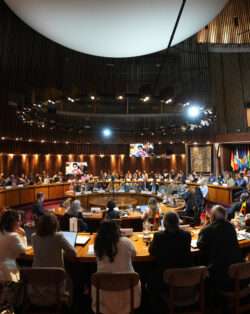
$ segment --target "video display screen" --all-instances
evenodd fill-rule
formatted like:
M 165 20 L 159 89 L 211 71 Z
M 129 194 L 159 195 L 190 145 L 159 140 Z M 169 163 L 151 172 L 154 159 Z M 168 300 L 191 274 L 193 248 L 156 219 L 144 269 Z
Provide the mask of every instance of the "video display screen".
M 141 144 L 143 143 L 136 143 L 134 144 L 130 144 L 130 157 L 135 157 L 139 158 L 144 157 L 149 157 L 154 155 L 154 145 L 151 143 Z
M 82 174 L 87 172 L 88 168 L 88 166 L 87 162 L 66 162 L 66 167 L 65 171 L 66 175 L 82 175 Z

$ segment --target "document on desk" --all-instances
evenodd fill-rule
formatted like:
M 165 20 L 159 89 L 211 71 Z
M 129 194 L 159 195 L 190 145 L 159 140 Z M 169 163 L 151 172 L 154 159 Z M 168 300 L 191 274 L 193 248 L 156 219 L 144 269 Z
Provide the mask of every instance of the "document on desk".
M 85 235 L 82 235 L 78 234 L 76 238 L 76 245 L 87 245 L 85 244 L 89 241 L 90 237 Z
M 196 247 L 197 249 L 197 240 L 192 240 L 191 243 L 191 247 L 195 249 Z
M 92 244 L 90 244 L 88 248 L 88 255 L 94 255 L 94 245 Z

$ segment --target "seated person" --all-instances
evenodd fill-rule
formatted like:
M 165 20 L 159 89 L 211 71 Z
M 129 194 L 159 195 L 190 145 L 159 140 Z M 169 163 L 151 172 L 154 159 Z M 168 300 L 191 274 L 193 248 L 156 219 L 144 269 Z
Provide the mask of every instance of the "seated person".
M 40 192 L 38 192 L 37 195 L 37 199 L 34 205 L 33 206 L 33 214 L 37 217 L 39 217 L 44 214 L 44 193 Z
M 159 184 L 158 184 L 156 179 L 154 179 L 152 183 L 150 185 L 150 191 L 154 193 L 157 193 L 159 189 Z
M 24 229 L 20 228 L 19 217 L 18 213 L 12 210 L 8 210 L 3 212 L 0 217 L 0 281 L 19 281 L 19 272 L 16 263 L 16 259 L 20 254 L 25 253 L 25 243 L 24 238 L 25 234 Z
M 241 213 L 244 215 L 245 215 L 250 213 L 250 207 L 249 194 L 246 192 L 245 192 L 240 195 L 240 201 L 233 204 L 232 208 L 228 210 L 228 214 L 229 218 L 230 219 L 234 218 L 236 212 Z
M 196 213 L 198 219 L 199 217 L 199 215 L 204 211 L 205 203 L 205 199 L 203 193 L 204 193 L 205 195 L 206 191 L 204 188 L 203 190 L 201 185 L 200 187 L 196 187 L 195 190 L 194 199 L 195 197 L 195 205 L 198 211 Z
M 158 206 L 158 203 L 156 199 L 157 198 L 151 197 L 148 202 L 148 207 L 143 216 L 143 221 L 152 224 L 154 230 L 158 230 L 158 228 L 160 225 L 160 210 Z
M 79 200 L 74 200 L 71 204 L 69 209 L 68 210 L 63 216 L 61 219 L 60 223 L 61 229 L 65 231 L 69 231 L 70 229 L 70 218 L 74 218 L 73 217 L 77 218 L 78 224 L 78 232 L 88 231 L 88 226 L 86 222 L 84 220 L 82 215 L 82 211 L 81 204 Z
M 156 263 L 159 269 L 162 273 L 166 268 L 187 267 L 191 265 L 191 234 L 179 228 L 179 217 L 177 213 L 173 212 L 170 212 L 164 215 L 164 231 L 156 232 L 152 241 L 149 248 L 149 253 L 156 258 Z
M 244 173 L 241 172 L 241 173 L 237 175 L 237 177 L 235 181 L 236 186 L 237 186 L 243 189 L 246 189 L 247 183 L 246 179 L 244 177 Z
M 230 287 L 230 280 L 228 274 L 228 269 L 231 264 L 235 263 L 242 262 L 241 252 L 237 238 L 237 235 L 234 227 L 231 223 L 227 221 L 226 209 L 221 206 L 217 205 L 212 208 L 211 215 L 211 223 L 202 229 L 199 234 L 197 244 L 198 248 L 200 249 L 206 264 L 208 265 L 210 282 L 213 288 L 221 289 L 225 289 Z
M 167 288 L 163 280 L 163 274 L 166 269 L 175 268 L 181 268 L 188 267 L 192 265 L 191 247 L 191 235 L 190 233 L 180 229 L 179 224 L 179 219 L 178 215 L 174 212 L 168 212 L 164 217 L 164 231 L 156 232 L 152 241 L 150 245 L 149 250 L 150 255 L 155 258 L 155 263 L 152 271 L 149 278 L 149 287 L 152 306 L 152 309 L 154 309 L 155 313 L 162 313 L 162 301 L 160 297 L 161 293 Z
M 94 247 L 97 263 L 97 272 L 126 273 L 133 273 L 134 269 L 132 263 L 132 258 L 136 255 L 136 251 L 133 242 L 127 238 L 121 236 L 118 224 L 116 222 L 109 220 L 105 220 L 101 222 L 99 231 L 96 237 Z M 130 291 L 125 290 L 120 292 L 104 291 L 100 291 L 100 313 L 125 314 L 130 313 Z M 134 304 L 136 309 L 140 305 L 141 291 L 140 283 L 134 289 Z M 95 312 L 96 306 L 96 292 L 93 286 L 92 291 L 92 307 Z M 104 300 L 108 300 L 108 302 L 103 302 Z
M 195 203 L 195 193 L 192 187 L 189 187 L 185 193 L 182 196 L 185 202 L 185 207 L 184 212 L 183 214 L 189 217 L 194 217 L 195 213 L 196 204 Z
M 208 183 L 211 184 L 212 184 L 217 181 L 217 180 L 216 176 L 212 173 L 211 172 L 208 179 Z
M 63 234 L 58 232 L 59 226 L 57 218 L 54 214 L 47 213 L 41 216 L 38 221 L 36 233 L 32 235 L 32 245 L 34 252 L 33 267 L 64 267 L 64 254 L 69 257 L 75 257 L 76 255 L 75 249 L 71 245 L 64 237 Z
M 114 201 L 110 200 L 109 202 L 108 200 L 107 207 L 107 211 L 105 215 L 105 218 L 109 220 L 118 219 L 120 219 L 120 211 L 116 209 L 116 205 Z
M 229 172 L 225 172 L 224 176 L 225 180 L 225 185 L 226 183 L 228 187 L 232 187 L 235 186 L 235 181 L 232 176 L 233 175 Z
M 61 207 L 62 207 L 66 210 L 68 211 L 69 210 L 71 206 L 72 200 L 71 198 L 68 198 L 61 203 Z

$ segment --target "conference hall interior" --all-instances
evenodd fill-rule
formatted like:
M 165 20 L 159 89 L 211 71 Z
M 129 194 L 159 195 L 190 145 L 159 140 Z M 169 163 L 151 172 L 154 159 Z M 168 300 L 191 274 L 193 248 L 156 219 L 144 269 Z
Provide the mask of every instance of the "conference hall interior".
M 1 0 L 0 5 L 0 314 L 52 313 L 75 314 L 231 314 L 250 313 L 250 0 L 42 0 Z

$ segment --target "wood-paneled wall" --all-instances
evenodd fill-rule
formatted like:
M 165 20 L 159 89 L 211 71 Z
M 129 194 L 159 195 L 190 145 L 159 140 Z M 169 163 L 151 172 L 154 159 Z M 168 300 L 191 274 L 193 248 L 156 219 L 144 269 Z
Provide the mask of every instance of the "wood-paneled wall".
M 109 155 L 102 157 L 99 155 L 78 155 L 72 154 L 66 155 L 56 154 L 58 155 L 44 154 L 23 154 L 19 155 L 11 154 L 0 154 L 0 172 L 7 174 L 15 173 L 19 175 L 23 173 L 27 174 L 40 172 L 46 170 L 51 175 L 59 171 L 65 171 L 65 163 L 68 161 L 86 161 L 89 167 L 89 171 L 95 175 L 99 175 L 100 171 L 114 171 L 120 173 L 124 173 L 129 170 L 133 172 L 137 169 L 139 170 L 154 171 L 161 171 L 164 169 L 173 169 L 186 171 L 186 158 L 185 154 L 177 155 L 173 154 L 168 158 L 135 158 L 124 155 Z
M 211 90 L 211 101 L 216 109 L 217 119 L 217 129 L 218 133 L 246 132 L 248 129 L 247 127 L 246 112 L 244 104 L 250 102 L 250 91 L 249 87 L 250 75 L 250 62 L 249 53 L 229 53 L 225 54 L 219 53 L 214 53 L 210 55 Z

